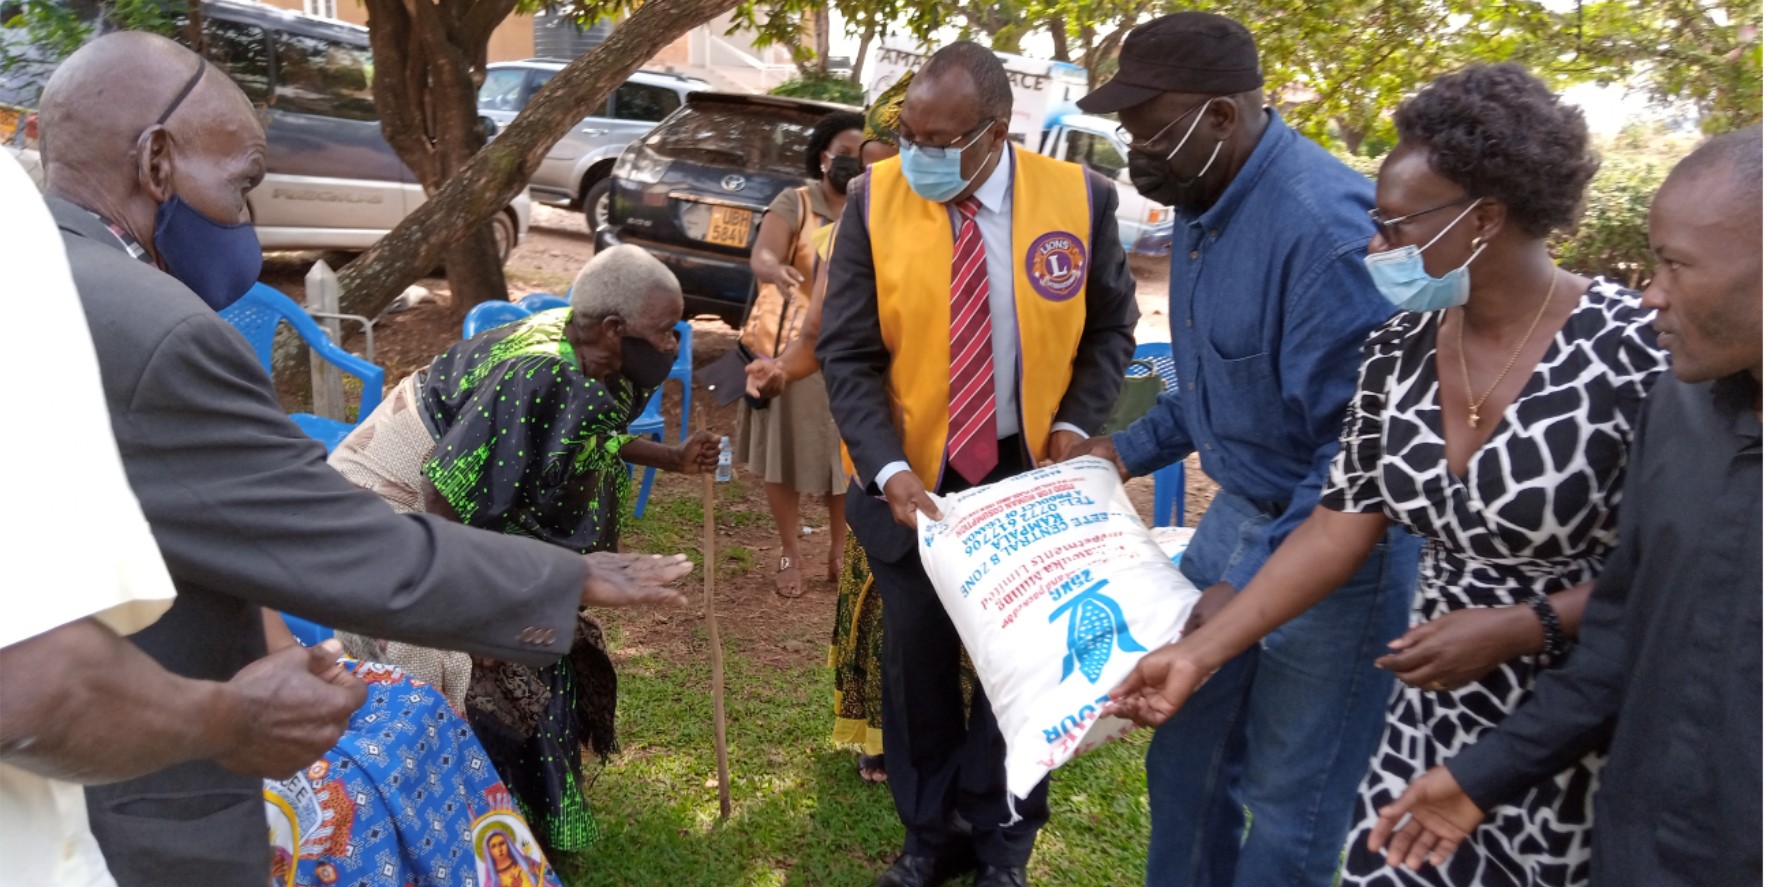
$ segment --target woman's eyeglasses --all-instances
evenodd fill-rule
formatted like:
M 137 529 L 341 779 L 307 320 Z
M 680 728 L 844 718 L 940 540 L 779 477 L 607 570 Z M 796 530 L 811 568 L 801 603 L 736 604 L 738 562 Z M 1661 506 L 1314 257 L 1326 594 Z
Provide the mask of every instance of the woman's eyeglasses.
M 1398 236 L 1398 226 L 1408 220 L 1444 209 L 1460 205 L 1476 199 L 1467 195 L 1444 203 L 1394 218 L 1387 219 L 1377 207 L 1368 210 L 1368 215 L 1383 238 L 1389 242 L 1396 240 Z

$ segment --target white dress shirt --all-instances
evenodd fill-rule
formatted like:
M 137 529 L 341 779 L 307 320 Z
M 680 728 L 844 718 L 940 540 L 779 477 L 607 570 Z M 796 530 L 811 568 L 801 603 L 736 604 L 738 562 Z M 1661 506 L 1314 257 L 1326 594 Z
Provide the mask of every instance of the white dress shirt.
M 1008 153 L 973 193 L 981 206 L 975 218 L 983 243 L 987 273 L 995 387 L 997 437 L 1003 440 L 1021 431 L 1019 408 L 1020 353 L 1016 315 L 1012 219 L 1014 174 L 1016 145 L 1008 141 Z M 877 475 L 877 486 L 881 490 L 889 478 L 910 468 L 906 461 L 888 463 Z M 953 228 L 953 241 L 963 218 L 954 204 L 946 204 Z M 1050 431 L 1065 430 L 1087 437 L 1084 431 L 1068 423 L 1056 422 Z
M 0 411 L 22 423 L 20 433 L 0 435 L 0 463 L 18 467 L 8 479 L 14 501 L 28 504 L 14 527 L 0 582 L 17 593 L 7 595 L 0 624 L 0 647 L 10 646 L 82 618 L 93 617 L 123 635 L 151 625 L 170 605 L 174 590 L 144 516 L 124 474 L 100 380 L 97 359 L 58 230 L 33 182 L 8 151 L 0 151 L 0 205 L 9 208 L 0 229 L 0 265 L 14 274 L 13 292 L 30 294 L 31 331 L 9 337 L 9 356 L 16 366 L 31 368 L 30 378 L 0 387 Z M 115 887 L 89 828 L 82 787 L 0 763 L 0 881 L 62 887 Z M 46 673 L 58 668 L 54 662 L 36 664 Z

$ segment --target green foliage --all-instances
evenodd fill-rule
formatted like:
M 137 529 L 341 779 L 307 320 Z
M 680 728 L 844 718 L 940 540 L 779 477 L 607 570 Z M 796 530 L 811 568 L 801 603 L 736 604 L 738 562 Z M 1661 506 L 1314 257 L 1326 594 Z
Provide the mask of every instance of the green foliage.
M 1648 213 L 1650 203 L 1670 167 L 1657 160 L 1620 157 L 1609 159 L 1591 183 L 1586 196 L 1585 211 L 1578 229 L 1553 238 L 1554 251 L 1563 266 L 1584 275 L 1599 275 L 1635 288 L 1646 280 L 1653 263 L 1648 234 Z
M 16 5 L 14 14 L 1 24 L 11 32 L 0 45 L 0 77 L 15 85 L 29 87 L 38 95 L 56 66 L 98 32 L 117 30 L 142 30 L 169 35 L 186 8 L 180 0 L 107 0 L 100 7 L 101 17 L 82 16 L 76 8 L 60 0 L 24 0 Z
M 1638 76 L 1657 101 L 1689 103 L 1695 108 L 1705 133 L 1718 133 L 1762 122 L 1761 0 L 1606 0 L 1587 6 L 1577 24 L 1589 34 L 1588 60 L 1611 78 Z
M 773 95 L 810 99 L 859 106 L 865 105 L 862 87 L 845 78 L 812 73 L 781 84 L 770 91 Z

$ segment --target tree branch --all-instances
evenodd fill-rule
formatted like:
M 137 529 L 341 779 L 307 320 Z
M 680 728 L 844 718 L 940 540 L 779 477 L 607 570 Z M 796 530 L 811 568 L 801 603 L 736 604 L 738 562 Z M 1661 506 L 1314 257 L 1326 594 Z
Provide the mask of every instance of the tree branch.
M 566 66 L 532 98 L 527 108 L 487 147 L 479 151 L 430 198 L 363 255 L 345 267 L 340 275 L 342 310 L 374 316 L 408 284 L 436 265 L 452 242 L 485 224 L 524 187 L 550 147 L 652 56 L 683 33 L 734 7 L 737 0 L 651 0 L 620 25 L 602 45 Z

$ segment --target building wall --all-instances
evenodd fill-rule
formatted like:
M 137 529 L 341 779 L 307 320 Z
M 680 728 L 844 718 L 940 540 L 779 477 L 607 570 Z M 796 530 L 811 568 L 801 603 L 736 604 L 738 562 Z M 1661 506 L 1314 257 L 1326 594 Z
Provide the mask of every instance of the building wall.
M 685 66 L 691 64 L 690 51 L 692 31 L 682 35 L 656 53 L 644 67 L 662 69 Z
M 533 17 L 522 15 L 512 15 L 501 23 L 493 33 L 490 41 L 488 55 L 489 61 L 503 61 L 529 58 L 534 55 Z M 367 22 L 367 8 L 358 0 L 333 0 L 335 4 L 335 19 L 365 26 Z M 307 10 L 305 0 L 262 0 L 269 5 L 290 10 L 303 12 Z

